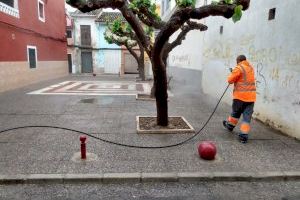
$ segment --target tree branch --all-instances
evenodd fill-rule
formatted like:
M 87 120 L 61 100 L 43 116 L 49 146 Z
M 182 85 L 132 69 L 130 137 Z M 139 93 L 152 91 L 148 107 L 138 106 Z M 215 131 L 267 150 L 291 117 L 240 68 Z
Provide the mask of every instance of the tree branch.
M 248 9 L 250 4 L 250 0 L 234 0 L 236 1 L 232 4 L 228 4 L 208 5 L 193 9 L 190 13 L 190 18 L 195 19 L 201 19 L 205 18 L 209 16 L 222 16 L 226 18 L 231 18 L 234 13 L 234 8 L 239 5 L 241 5 L 243 6 L 243 10 L 247 10 Z
M 139 63 L 139 57 L 136 52 L 131 48 L 133 47 L 128 47 L 130 46 L 125 45 L 128 50 L 132 56 L 136 59 L 137 63 Z
M 208 27 L 207 26 L 200 23 L 189 21 L 188 20 L 187 25 L 182 26 L 182 30 L 175 40 L 171 43 L 168 43 L 165 48 L 164 50 L 167 53 L 171 52 L 176 46 L 181 45 L 182 41 L 185 40 L 186 36 L 189 31 L 194 30 L 206 31 Z
M 149 56 L 150 58 L 151 54 L 151 50 L 150 41 L 142 27 L 141 24 L 137 18 L 134 14 L 128 7 L 127 1 L 126 4 L 122 7 L 119 9 L 123 15 L 124 17 L 131 26 L 135 33 L 138 39 L 141 43 Z
M 67 3 L 73 7 L 78 8 L 80 11 L 85 12 L 89 12 L 97 9 L 104 8 L 110 8 L 114 9 L 122 7 L 126 2 L 126 0 L 67 0 Z
M 156 29 L 160 29 L 167 23 L 163 21 L 158 21 L 160 20 L 154 18 L 156 17 L 152 15 L 147 8 L 143 7 L 141 8 L 140 9 L 140 13 L 137 13 L 139 18 L 142 22 L 148 26 L 153 27 Z
M 198 8 L 194 8 L 194 9 L 190 7 L 178 9 L 171 17 L 167 24 L 162 28 L 157 37 L 154 45 L 153 54 L 153 62 L 160 66 L 164 66 L 162 57 L 162 53 L 164 49 L 165 43 L 169 40 L 170 36 L 180 28 L 186 22 L 190 19 L 201 19 L 205 18 L 209 16 L 222 16 L 226 18 L 229 18 L 233 16 L 235 7 L 239 5 L 243 5 L 243 10 L 246 10 L 249 6 L 251 0 L 237 0 L 232 4 L 212 5 L 208 5 Z M 157 70 L 155 65 L 154 71 Z
M 122 45 L 130 47 L 136 46 L 137 45 L 137 41 L 129 37 L 125 36 L 120 36 L 116 34 L 115 34 L 109 29 L 107 29 L 104 33 L 105 38 L 106 40 L 110 40 L 111 43 L 114 43 L 120 46 Z

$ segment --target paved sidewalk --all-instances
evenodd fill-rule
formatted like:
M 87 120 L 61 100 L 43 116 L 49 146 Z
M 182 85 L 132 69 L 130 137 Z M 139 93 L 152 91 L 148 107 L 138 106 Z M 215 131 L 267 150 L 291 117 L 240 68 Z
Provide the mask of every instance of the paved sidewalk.
M 118 173 L 172 173 L 176 174 L 185 172 L 198 173 L 221 173 L 254 174 L 258 173 L 267 176 L 271 174 L 294 175 L 299 178 L 300 160 L 300 142 L 285 136 L 257 121 L 253 121 L 253 127 L 249 143 L 245 145 L 238 142 L 235 133 L 231 134 L 222 128 L 221 122 L 230 112 L 230 106 L 221 104 L 212 120 L 200 135 L 187 144 L 177 147 L 157 150 L 145 149 L 135 149 L 112 145 L 91 138 L 87 139 L 87 151 L 97 156 L 95 160 L 87 162 L 76 162 L 72 158 L 80 149 L 79 135 L 70 131 L 46 128 L 32 128 L 16 130 L 0 134 L 0 177 L 12 177 L 12 175 L 45 174 L 95 174 Z M 156 115 L 155 101 L 136 101 L 135 96 L 105 96 L 65 95 L 32 95 L 28 93 L 66 81 L 135 81 L 135 76 L 120 78 L 112 76 L 91 77 L 87 76 L 71 76 L 60 79 L 45 82 L 8 92 L 0 93 L 0 129 L 31 125 L 37 125 L 58 126 L 80 130 L 108 140 L 129 144 L 147 146 L 172 144 L 183 140 L 191 136 L 191 134 L 140 135 L 136 134 L 136 125 L 135 116 L 140 115 Z M 212 111 L 218 99 L 211 99 L 202 94 L 198 94 L 191 90 L 181 88 L 174 79 L 175 86 L 171 91 L 174 95 L 169 102 L 169 115 L 179 115 L 185 117 L 196 130 L 200 129 Z M 216 143 L 218 150 L 217 159 L 213 161 L 205 161 L 199 158 L 197 151 L 197 145 L 204 140 L 210 140 Z

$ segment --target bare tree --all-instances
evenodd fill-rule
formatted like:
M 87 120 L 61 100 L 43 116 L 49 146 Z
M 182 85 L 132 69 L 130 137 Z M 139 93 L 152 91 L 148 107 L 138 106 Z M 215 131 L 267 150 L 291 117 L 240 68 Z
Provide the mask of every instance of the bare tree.
M 251 0 L 223 0 L 215 1 L 211 4 L 198 7 L 195 7 L 195 0 L 176 0 L 177 8 L 168 21 L 162 21 L 159 16 L 155 13 L 156 6 L 149 0 L 67 0 L 67 3 L 83 12 L 87 12 L 101 8 L 111 8 L 120 10 L 123 16 L 130 25 L 135 33 L 136 36 L 151 60 L 152 67 L 154 78 L 154 84 L 157 113 L 157 124 L 163 126 L 168 126 L 168 104 L 166 64 L 166 59 L 170 51 L 175 47 L 180 44 L 190 30 L 198 29 L 201 30 L 207 30 L 206 26 L 192 20 L 200 20 L 212 16 L 220 16 L 237 21 L 241 18 L 242 10 L 248 9 Z M 153 45 L 143 28 L 140 22 L 141 21 L 148 26 L 160 30 Z M 173 43 L 168 42 L 171 36 L 180 29 L 181 31 Z

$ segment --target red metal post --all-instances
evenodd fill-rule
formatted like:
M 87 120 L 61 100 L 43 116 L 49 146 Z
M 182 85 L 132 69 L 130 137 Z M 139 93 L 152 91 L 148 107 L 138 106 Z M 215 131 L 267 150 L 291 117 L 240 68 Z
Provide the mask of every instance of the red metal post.
M 84 136 L 80 136 L 81 146 L 81 159 L 86 159 L 86 136 L 82 135 Z

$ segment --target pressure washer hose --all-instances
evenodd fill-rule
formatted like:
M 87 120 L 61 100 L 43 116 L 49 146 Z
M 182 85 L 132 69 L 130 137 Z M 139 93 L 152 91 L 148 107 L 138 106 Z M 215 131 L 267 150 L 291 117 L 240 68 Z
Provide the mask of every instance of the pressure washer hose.
M 24 126 L 7 129 L 0 131 L 0 134 L 3 133 L 14 130 L 22 129 L 27 128 L 49 128 L 65 130 L 76 133 L 86 135 L 97 140 L 99 140 L 103 142 L 120 146 L 132 148 L 147 149 L 160 149 L 174 147 L 182 145 L 188 142 L 194 138 L 201 133 L 201 132 L 206 126 L 208 124 L 212 117 L 215 113 L 221 101 L 224 96 L 230 85 L 228 84 L 226 88 L 218 101 L 213 111 L 205 123 L 199 131 L 192 136 L 183 141 L 173 144 L 162 146 L 143 146 L 124 144 L 108 140 L 106 140 L 84 132 L 68 128 L 53 126 Z

